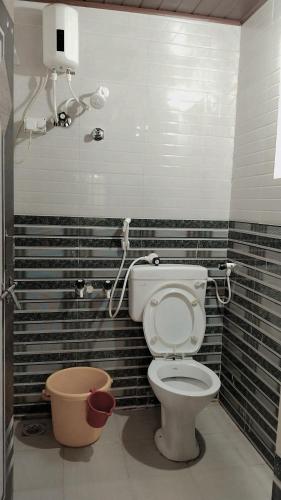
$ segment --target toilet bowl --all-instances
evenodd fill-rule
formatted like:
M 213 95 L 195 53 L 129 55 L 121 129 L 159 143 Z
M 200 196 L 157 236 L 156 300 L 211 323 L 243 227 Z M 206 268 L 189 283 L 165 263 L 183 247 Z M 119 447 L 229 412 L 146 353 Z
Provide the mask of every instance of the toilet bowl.
M 180 461 L 192 460 L 198 457 L 200 452 L 195 433 L 195 420 L 197 415 L 215 396 L 219 390 L 220 386 L 220 381 L 217 375 L 206 366 L 191 359 L 170 360 L 168 359 L 156 359 L 151 362 L 148 371 L 148 378 L 152 388 L 157 398 L 161 404 L 161 428 L 156 431 L 155 438 L 156 445 L 162 455 L 171 460 Z
M 152 388 L 161 405 L 161 428 L 155 433 L 155 443 L 160 452 L 170 460 L 179 461 L 195 460 L 200 452 L 195 433 L 195 422 L 197 414 L 215 397 L 220 387 L 220 381 L 217 375 L 206 366 L 196 361 L 192 358 L 199 350 L 203 342 L 206 326 L 206 315 L 204 306 L 207 281 L 207 269 L 200 266 L 184 265 L 161 265 L 157 267 L 145 266 L 136 266 L 132 271 L 129 284 L 129 309 L 132 320 L 143 322 L 144 335 L 149 349 L 155 359 L 151 363 L 148 370 L 148 378 Z

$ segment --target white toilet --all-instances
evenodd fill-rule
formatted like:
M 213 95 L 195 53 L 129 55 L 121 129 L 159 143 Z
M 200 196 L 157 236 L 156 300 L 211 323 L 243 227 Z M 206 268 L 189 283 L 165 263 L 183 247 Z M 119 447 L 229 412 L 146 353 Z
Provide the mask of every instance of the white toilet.
M 144 332 L 147 344 L 154 358 L 148 369 L 148 377 L 152 388 L 161 405 L 161 428 L 155 433 L 155 442 L 160 452 L 170 460 L 179 461 L 187 461 L 197 458 L 199 454 L 199 448 L 195 434 L 195 420 L 197 415 L 214 397 L 220 389 L 220 381 L 216 374 L 204 365 L 191 358 L 201 347 L 205 333 L 206 317 L 204 306 L 207 281 L 207 269 L 201 266 L 183 265 L 138 265 L 133 268 L 130 275 L 129 288 L 129 310 L 131 318 L 136 321 L 143 321 Z

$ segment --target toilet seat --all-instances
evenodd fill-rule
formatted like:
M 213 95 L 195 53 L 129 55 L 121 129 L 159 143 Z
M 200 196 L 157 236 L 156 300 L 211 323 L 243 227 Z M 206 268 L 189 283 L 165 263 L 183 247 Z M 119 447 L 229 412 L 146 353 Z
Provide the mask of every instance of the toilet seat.
M 148 347 L 153 356 L 163 356 L 173 354 L 191 355 L 197 352 L 202 344 L 204 336 L 206 324 L 205 312 L 199 300 L 190 289 L 176 285 L 170 284 L 155 292 L 148 301 L 144 309 L 143 320 L 144 333 Z
M 192 359 L 171 360 L 157 359 L 152 361 L 148 369 L 148 377 L 150 381 L 161 389 L 163 389 L 168 392 L 182 396 L 203 397 L 216 394 L 219 390 L 220 386 L 220 380 L 216 374 L 206 366 Z M 186 384 L 184 385 L 169 384 L 170 379 L 179 379 L 183 380 L 186 379 Z M 193 380 L 199 382 L 199 384 L 194 384 Z

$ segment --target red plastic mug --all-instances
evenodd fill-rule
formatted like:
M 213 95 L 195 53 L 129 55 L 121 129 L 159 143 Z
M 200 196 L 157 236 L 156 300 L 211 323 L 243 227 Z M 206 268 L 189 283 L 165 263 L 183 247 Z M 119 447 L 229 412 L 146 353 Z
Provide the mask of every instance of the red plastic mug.
M 115 398 L 109 393 L 104 391 L 91 391 L 91 393 L 87 399 L 87 421 L 89 425 L 95 428 L 100 428 L 104 426 L 109 416 L 111 416 L 116 404 Z

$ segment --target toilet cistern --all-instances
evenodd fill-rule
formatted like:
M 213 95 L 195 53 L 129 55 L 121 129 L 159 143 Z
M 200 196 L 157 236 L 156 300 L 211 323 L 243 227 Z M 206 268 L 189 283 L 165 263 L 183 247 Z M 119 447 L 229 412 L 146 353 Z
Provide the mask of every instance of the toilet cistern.
M 148 378 L 152 388 L 161 405 L 161 426 L 155 434 L 155 443 L 160 452 L 170 460 L 179 461 L 186 461 L 196 459 L 200 452 L 195 433 L 195 420 L 198 413 L 214 398 L 220 387 L 220 381 L 216 374 L 206 366 L 192 359 L 203 343 L 206 325 L 206 316 L 204 307 L 207 281 L 207 269 L 201 266 L 175 265 L 162 265 L 157 267 L 139 265 L 132 269 L 129 280 L 129 311 L 131 318 L 135 321 L 142 321 L 146 341 L 149 349 L 154 358 L 148 369 Z

